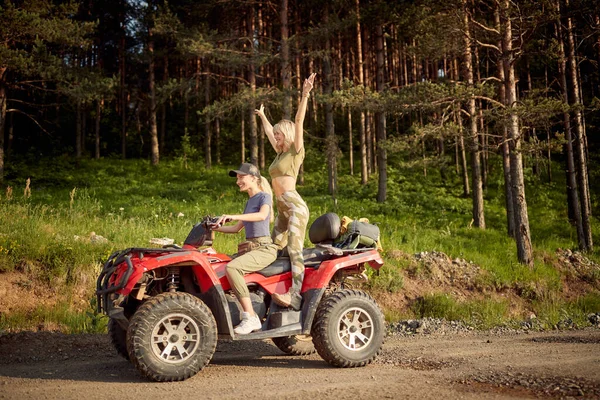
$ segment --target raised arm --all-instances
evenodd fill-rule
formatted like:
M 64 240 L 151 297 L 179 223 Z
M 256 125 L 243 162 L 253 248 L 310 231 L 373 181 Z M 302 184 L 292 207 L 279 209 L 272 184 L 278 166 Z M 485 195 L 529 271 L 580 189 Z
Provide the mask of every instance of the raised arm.
M 304 133 L 303 125 L 305 117 L 310 91 L 312 90 L 316 73 L 312 73 L 304 82 L 303 87 L 301 100 L 296 114 L 295 121 L 295 134 L 294 143 L 297 153 L 303 148 L 303 131 Z
M 261 104 L 260 108 L 255 110 L 255 114 L 259 116 L 261 119 L 263 126 L 263 127 L 268 138 L 275 151 L 277 152 L 276 142 L 274 136 L 273 130 L 273 126 L 271 124 L 268 120 L 264 112 L 264 106 L 265 105 Z

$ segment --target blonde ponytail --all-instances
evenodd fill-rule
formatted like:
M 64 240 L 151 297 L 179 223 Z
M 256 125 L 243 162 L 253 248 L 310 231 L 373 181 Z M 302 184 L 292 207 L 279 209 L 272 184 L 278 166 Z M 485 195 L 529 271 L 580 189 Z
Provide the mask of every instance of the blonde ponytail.
M 258 181 L 258 185 L 261 190 L 262 191 L 266 193 L 270 196 L 272 200 L 272 204 L 270 214 L 270 222 L 274 222 L 274 213 L 273 208 L 275 201 L 270 184 L 266 178 L 262 176 L 260 176 Z

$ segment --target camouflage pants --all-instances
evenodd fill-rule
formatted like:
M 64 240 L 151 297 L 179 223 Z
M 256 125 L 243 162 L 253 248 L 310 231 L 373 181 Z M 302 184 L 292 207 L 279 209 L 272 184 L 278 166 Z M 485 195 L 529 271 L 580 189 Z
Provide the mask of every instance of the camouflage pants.
M 302 253 L 303 249 L 304 239 L 309 217 L 309 211 L 307 206 L 296 190 L 286 192 L 276 198 L 276 202 L 278 214 L 274 226 L 272 234 L 273 242 L 281 248 L 287 247 L 291 263 L 292 277 L 293 278 L 291 291 L 299 294 L 301 290 L 304 277 L 304 262 Z

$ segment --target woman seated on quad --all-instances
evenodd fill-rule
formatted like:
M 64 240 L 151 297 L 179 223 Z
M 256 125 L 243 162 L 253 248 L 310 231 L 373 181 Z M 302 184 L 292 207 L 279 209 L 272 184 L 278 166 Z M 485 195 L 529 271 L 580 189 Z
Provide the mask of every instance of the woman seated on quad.
M 238 178 L 236 182 L 242 192 L 246 192 L 249 196 L 243 214 L 233 215 L 222 215 L 215 224 L 214 231 L 226 233 L 236 233 L 245 228 L 246 242 L 252 250 L 243 254 L 229 262 L 226 267 L 226 274 L 234 292 L 241 304 L 243 310 L 241 323 L 233 330 L 237 334 L 247 334 L 260 329 L 262 325 L 260 320 L 253 309 L 248 288 L 244 279 L 244 275 L 253 272 L 259 271 L 275 261 L 279 247 L 273 244 L 270 234 L 270 223 L 273 215 L 272 208 L 272 195 L 271 188 L 267 180 L 261 176 L 257 167 L 248 163 L 243 163 L 238 170 L 231 170 L 228 175 Z M 239 221 L 234 225 L 220 226 L 228 220 Z

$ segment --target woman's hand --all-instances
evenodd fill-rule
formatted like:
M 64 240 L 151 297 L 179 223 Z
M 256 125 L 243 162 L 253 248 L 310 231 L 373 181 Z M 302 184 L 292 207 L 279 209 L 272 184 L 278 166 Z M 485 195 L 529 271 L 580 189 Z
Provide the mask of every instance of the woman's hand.
M 264 106 L 265 105 L 261 104 L 259 109 L 255 109 L 255 114 L 261 117 L 264 117 L 265 115 L 264 110 Z
M 314 82 L 316 75 L 316 73 L 312 73 L 307 79 L 306 78 L 303 85 L 303 89 L 302 96 L 304 97 L 308 96 L 310 92 L 313 88 L 314 86 Z
M 213 225 L 212 223 L 213 228 L 217 228 L 221 227 L 224 223 L 231 221 L 232 219 L 230 215 L 221 215 L 218 219 Z

